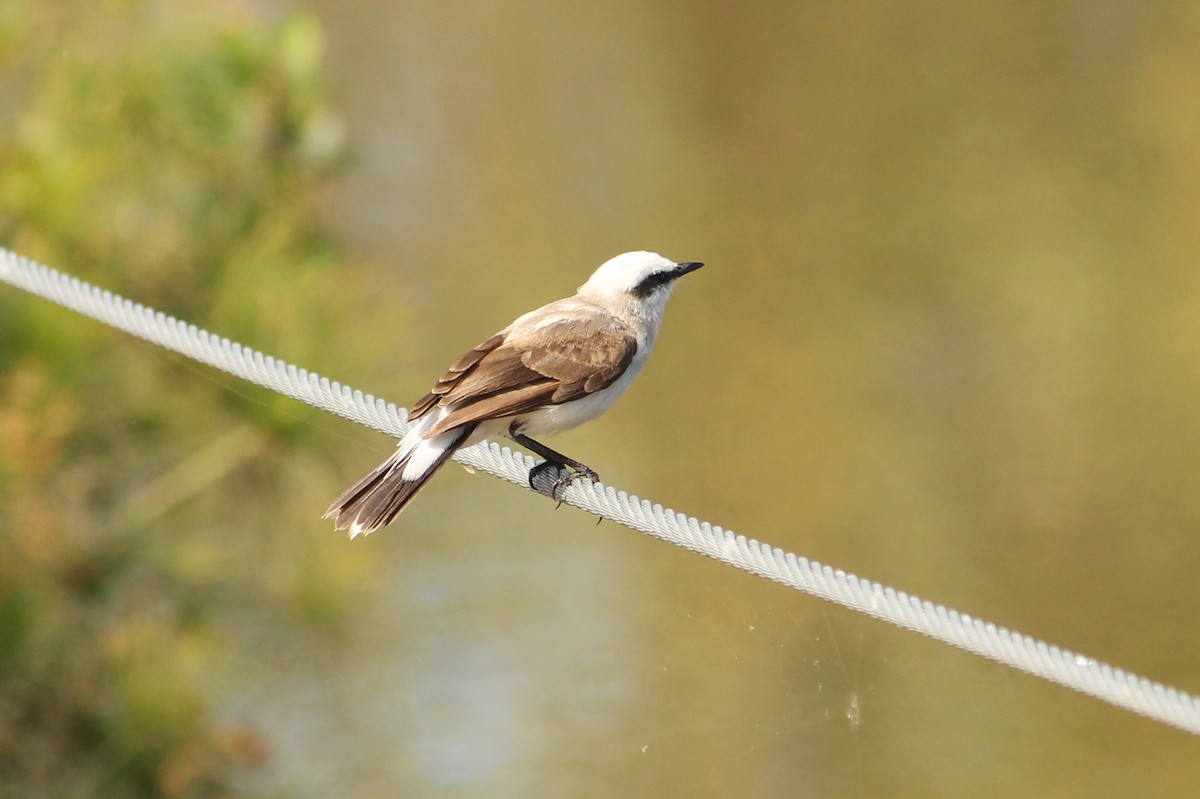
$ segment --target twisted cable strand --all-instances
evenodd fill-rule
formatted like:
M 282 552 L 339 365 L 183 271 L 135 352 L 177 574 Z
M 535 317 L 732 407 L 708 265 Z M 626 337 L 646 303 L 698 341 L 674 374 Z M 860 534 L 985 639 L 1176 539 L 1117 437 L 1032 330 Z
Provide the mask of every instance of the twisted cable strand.
M 580 481 L 570 484 L 560 497 L 567 504 L 730 565 L 1062 685 L 1195 734 L 1200 734 L 1200 698 L 1179 690 L 877 583 L 802 557 L 607 486 Z M 403 413 L 396 405 L 319 376 L 73 278 L 0 248 L 0 279 L 104 323 L 227 372 L 394 437 L 401 437 L 408 430 Z M 486 441 L 456 454 L 455 461 L 526 488 L 533 458 Z

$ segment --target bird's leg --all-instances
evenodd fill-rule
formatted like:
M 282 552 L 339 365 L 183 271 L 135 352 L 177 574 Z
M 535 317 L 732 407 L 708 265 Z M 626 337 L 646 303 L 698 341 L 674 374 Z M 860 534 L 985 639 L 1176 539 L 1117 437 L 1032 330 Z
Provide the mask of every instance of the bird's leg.
M 560 471 L 551 491 L 551 497 L 557 501 L 559 491 L 581 477 L 585 477 L 595 483 L 599 478 L 598 473 L 580 462 L 567 457 L 522 434 L 510 429 L 510 435 L 513 440 L 545 459 L 542 463 L 535 465 L 529 473 L 529 486 L 535 489 L 534 482 L 536 477 L 547 469 L 556 468 Z

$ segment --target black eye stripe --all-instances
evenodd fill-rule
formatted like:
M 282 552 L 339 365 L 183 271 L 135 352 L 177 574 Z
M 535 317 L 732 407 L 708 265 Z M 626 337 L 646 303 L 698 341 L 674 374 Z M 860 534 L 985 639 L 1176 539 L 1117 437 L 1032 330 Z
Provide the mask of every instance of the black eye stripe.
M 634 288 L 632 293 L 639 298 L 643 298 L 651 294 L 656 289 L 661 286 L 671 282 L 676 276 L 671 270 L 665 270 L 650 274 L 640 283 Z

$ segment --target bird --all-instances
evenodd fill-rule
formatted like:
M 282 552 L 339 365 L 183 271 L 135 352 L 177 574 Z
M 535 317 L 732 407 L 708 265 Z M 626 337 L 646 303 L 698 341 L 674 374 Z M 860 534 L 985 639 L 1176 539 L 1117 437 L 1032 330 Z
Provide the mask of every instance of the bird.
M 598 474 L 586 465 L 549 448 L 531 437 L 557 434 L 594 419 L 610 408 L 642 372 L 660 331 L 667 302 L 678 279 L 702 267 L 702 262 L 676 262 L 652 252 L 638 251 L 621 254 L 604 262 L 572 296 L 554 301 L 521 316 L 453 362 L 428 393 L 414 404 L 406 417 L 412 425 L 389 457 L 340 495 L 323 516 L 334 520 L 335 530 L 348 530 L 351 539 L 369 534 L 391 523 L 454 452 L 488 437 L 504 436 L 545 459 L 529 472 L 530 488 L 539 474 L 554 467 L 559 471 L 550 493 L 553 498 L 577 479 L 599 480 Z

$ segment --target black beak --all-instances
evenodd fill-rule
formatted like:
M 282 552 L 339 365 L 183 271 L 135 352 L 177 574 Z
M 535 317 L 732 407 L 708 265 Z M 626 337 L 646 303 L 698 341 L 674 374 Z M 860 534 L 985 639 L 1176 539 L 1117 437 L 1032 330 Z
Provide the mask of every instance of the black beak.
M 682 262 L 677 264 L 672 273 L 674 277 L 679 277 L 696 270 L 705 265 L 701 262 Z

